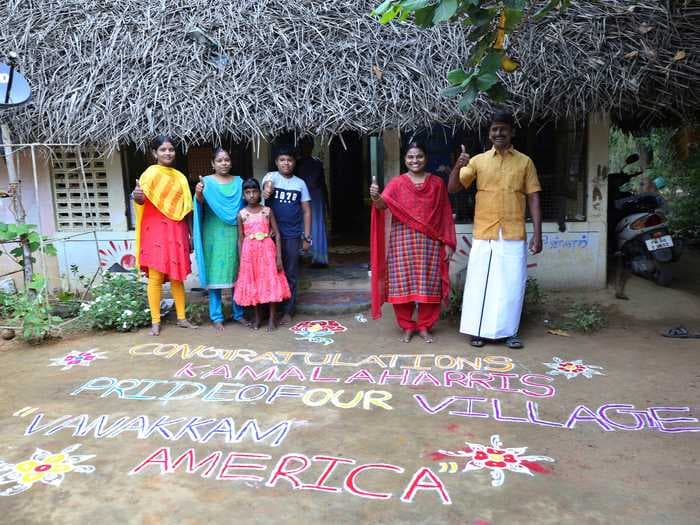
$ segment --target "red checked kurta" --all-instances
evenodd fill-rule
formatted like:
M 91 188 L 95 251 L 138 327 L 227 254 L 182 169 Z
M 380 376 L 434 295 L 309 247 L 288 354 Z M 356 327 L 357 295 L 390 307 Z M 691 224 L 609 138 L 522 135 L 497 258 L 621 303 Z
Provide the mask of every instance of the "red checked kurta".
M 372 314 L 375 319 L 381 317 L 381 306 L 385 301 L 395 304 L 410 303 L 439 303 L 449 297 L 449 285 L 448 262 L 444 260 L 444 245 L 450 246 L 454 250 L 456 246 L 456 234 L 446 187 L 440 178 L 429 174 L 422 185 L 415 185 L 406 173 L 391 180 L 382 193 L 382 197 L 391 213 L 391 224 L 388 246 L 386 240 L 386 221 L 389 216 L 385 211 L 373 207 L 371 233 L 372 299 Z

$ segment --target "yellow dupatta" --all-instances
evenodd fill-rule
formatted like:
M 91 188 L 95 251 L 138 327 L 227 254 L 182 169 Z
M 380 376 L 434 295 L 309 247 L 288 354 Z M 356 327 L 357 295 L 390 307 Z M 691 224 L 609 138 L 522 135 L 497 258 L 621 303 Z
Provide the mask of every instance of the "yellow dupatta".
M 156 164 L 151 166 L 145 170 L 139 179 L 139 184 L 146 198 L 162 213 L 168 218 L 175 221 L 182 221 L 192 210 L 192 197 L 187 179 L 181 172 L 175 169 Z M 143 206 L 135 203 L 136 219 L 136 267 L 140 268 L 141 227 L 143 214 Z

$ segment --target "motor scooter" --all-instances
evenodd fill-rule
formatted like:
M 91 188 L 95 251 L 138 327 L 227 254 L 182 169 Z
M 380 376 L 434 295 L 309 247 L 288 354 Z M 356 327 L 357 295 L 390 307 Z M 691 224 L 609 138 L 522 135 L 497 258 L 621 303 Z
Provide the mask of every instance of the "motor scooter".
M 672 272 L 671 263 L 678 260 L 682 252 L 682 244 L 671 236 L 664 211 L 665 201 L 660 194 L 653 192 L 632 193 L 622 191 L 621 186 L 635 176 L 639 175 L 643 172 L 625 173 L 625 168 L 640 159 L 636 153 L 626 158 L 625 165 L 620 172 L 609 175 L 609 187 L 613 209 L 610 215 L 611 223 L 615 225 L 614 234 L 610 240 L 616 252 L 622 257 L 624 266 L 635 274 L 652 280 L 661 286 L 669 286 L 672 280 Z

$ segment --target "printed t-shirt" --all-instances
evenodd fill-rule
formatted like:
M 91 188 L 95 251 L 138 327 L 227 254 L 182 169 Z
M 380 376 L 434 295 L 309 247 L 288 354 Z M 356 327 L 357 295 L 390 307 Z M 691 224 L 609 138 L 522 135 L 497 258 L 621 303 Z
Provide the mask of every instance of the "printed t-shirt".
M 269 172 L 263 179 L 263 188 L 268 181 L 272 181 L 274 189 L 272 196 L 264 203 L 271 207 L 279 228 L 281 237 L 285 239 L 300 238 L 303 233 L 303 213 L 301 203 L 311 201 L 306 183 L 297 176 L 285 177 L 278 172 Z

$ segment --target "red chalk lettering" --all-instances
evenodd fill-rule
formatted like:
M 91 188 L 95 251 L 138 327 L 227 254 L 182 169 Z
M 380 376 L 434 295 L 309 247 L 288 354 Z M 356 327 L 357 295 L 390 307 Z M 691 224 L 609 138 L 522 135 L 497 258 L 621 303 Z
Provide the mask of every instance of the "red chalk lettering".
M 366 470 L 374 469 L 377 470 L 388 470 L 399 473 L 403 473 L 404 469 L 398 466 L 387 464 L 380 464 L 368 464 L 362 465 L 350 471 L 344 481 L 344 486 L 347 491 L 352 494 L 358 496 L 371 499 L 388 499 L 392 497 L 392 493 L 384 493 L 372 492 L 361 489 L 357 484 L 356 479 L 358 475 Z
M 278 381 L 281 382 L 285 381 L 289 376 L 295 376 L 298 380 L 303 382 L 306 381 L 306 377 L 302 370 L 297 367 L 293 365 L 280 375 Z
M 475 388 L 479 391 L 479 386 L 487 390 L 493 390 L 491 382 L 496 381 L 492 373 L 486 372 L 467 372 L 467 388 Z M 475 385 L 478 385 L 476 388 Z
M 333 377 L 326 377 L 328 378 L 321 377 L 322 371 L 322 366 L 317 366 L 313 368 L 310 378 L 311 382 L 339 382 L 341 378 Z
M 250 366 L 246 365 L 239 370 L 235 377 L 236 380 L 242 380 L 247 374 L 255 381 L 276 381 L 276 375 L 278 371 L 278 366 L 272 366 L 263 371 L 259 374 Z
M 321 475 L 314 484 L 305 484 L 300 487 L 303 490 L 313 490 L 329 492 L 341 492 L 342 488 L 338 487 L 326 486 L 325 483 L 332 473 L 338 463 L 350 464 L 351 465 L 356 463 L 355 460 L 346 458 L 318 455 L 312 457 L 312 461 L 328 461 L 329 464 Z
M 174 374 L 174 378 L 183 377 L 192 378 L 197 377 L 198 373 L 197 370 L 202 369 L 206 369 L 211 368 L 212 365 L 201 365 L 195 366 L 192 362 L 188 362 Z
M 177 458 L 172 464 L 172 466 L 169 472 L 175 472 L 183 462 L 186 462 L 185 470 L 187 474 L 194 474 L 198 470 L 208 464 L 208 466 L 201 476 L 203 478 L 207 478 L 215 469 L 222 455 L 222 451 L 216 451 L 210 454 L 198 463 L 196 460 L 194 448 L 190 448 Z
M 256 463 L 242 464 L 235 464 L 236 458 L 249 459 L 255 459 L 268 460 L 272 457 L 266 454 L 248 453 L 238 453 L 230 452 L 223 463 L 219 472 L 216 478 L 218 480 L 242 480 L 260 482 L 265 478 L 256 475 L 228 474 L 228 470 L 266 470 L 268 466 Z
M 493 387 L 493 389 L 498 391 L 518 393 L 520 392 L 520 389 L 514 389 L 510 388 L 510 378 L 518 378 L 518 374 L 513 373 L 491 372 L 492 375 L 500 379 L 500 387 Z
M 308 469 L 310 465 L 310 461 L 307 456 L 300 454 L 288 454 L 279 459 L 273 473 L 265 484 L 268 487 L 274 487 L 279 479 L 283 478 L 290 482 L 295 489 L 299 488 L 302 484 L 301 480 L 296 475 Z M 285 470 L 288 463 L 293 461 L 301 462 L 301 466 L 289 470 Z
M 366 381 L 370 383 L 375 384 L 376 382 L 372 374 L 368 370 L 364 369 L 360 369 L 345 380 L 345 383 L 348 384 L 352 383 L 355 381 L 361 380 Z
M 532 380 L 540 380 L 549 383 L 555 380 L 550 376 L 538 374 L 524 374 L 519 379 L 522 384 L 528 386 L 534 386 L 542 389 L 542 392 L 534 392 L 528 389 L 521 389 L 521 393 L 526 396 L 533 397 L 549 398 L 554 396 L 556 391 L 554 387 L 550 385 L 544 385 Z
M 438 476 L 432 472 L 430 468 L 426 467 L 423 467 L 415 473 L 404 493 L 401 497 L 401 501 L 406 502 L 412 502 L 417 490 L 437 490 L 444 505 L 448 505 L 451 504 L 451 500 L 446 488 Z M 428 483 L 423 482 L 424 477 L 428 479 Z
M 467 377 L 465 373 L 458 371 L 446 371 L 443 375 L 443 379 L 445 387 L 448 388 L 452 387 L 452 384 L 455 383 L 465 388 L 469 388 L 467 385 Z
M 162 447 L 158 449 L 141 463 L 132 469 L 128 474 L 131 475 L 137 474 L 147 466 L 151 465 L 160 467 L 160 474 L 171 472 L 170 455 L 170 447 Z
M 431 383 L 432 385 L 440 387 L 442 385 L 438 379 L 434 377 L 430 372 L 422 371 L 415 377 L 412 383 L 413 386 L 418 386 L 426 382 Z
M 231 379 L 232 375 L 229 365 L 225 364 L 217 367 L 207 372 L 201 376 L 201 380 L 211 376 L 221 376 L 227 379 Z
M 379 378 L 378 383 L 380 385 L 387 384 L 388 381 L 394 379 L 400 379 L 400 385 L 404 386 L 409 384 L 410 370 L 408 369 L 404 369 L 401 374 L 391 374 L 389 370 L 383 370 Z

